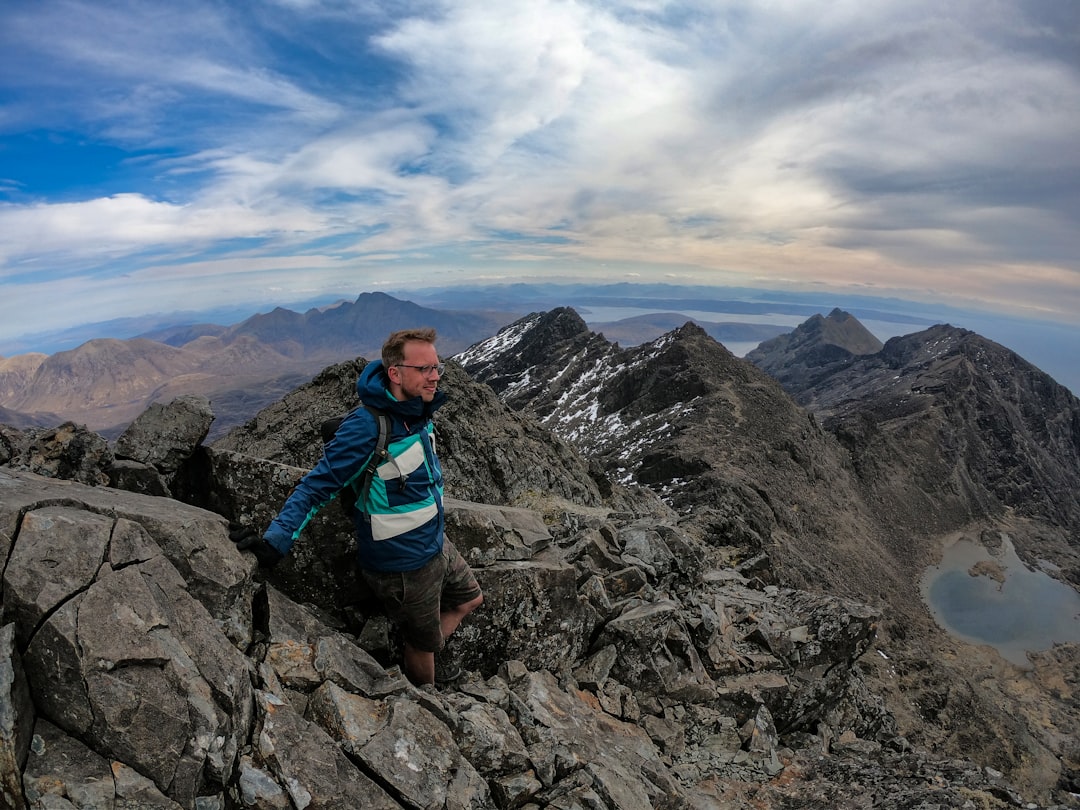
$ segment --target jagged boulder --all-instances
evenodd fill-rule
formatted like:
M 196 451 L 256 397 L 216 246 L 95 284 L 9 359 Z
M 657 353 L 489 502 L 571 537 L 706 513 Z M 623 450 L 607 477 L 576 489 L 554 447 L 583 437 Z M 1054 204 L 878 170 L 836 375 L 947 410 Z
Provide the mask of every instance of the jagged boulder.
M 113 448 L 115 461 L 108 471 L 111 485 L 121 488 L 153 495 L 169 495 L 172 480 L 206 437 L 214 418 L 209 400 L 202 396 L 185 395 L 166 403 L 152 403 L 117 439 Z
M 105 439 L 84 426 L 69 421 L 53 428 L 30 429 L 22 433 L 7 427 L 0 438 L 0 462 L 15 469 L 26 470 L 51 478 L 78 481 L 92 486 L 108 484 L 109 478 L 105 470 L 112 464 L 113 454 Z
M 25 451 L 30 438 L 21 430 L 16 427 L 6 424 L 0 424 L 0 466 L 7 465 L 14 459 L 18 459 Z
M 149 547 L 147 541 L 159 550 L 185 581 L 188 592 L 208 609 L 227 637 L 239 646 L 251 638 L 250 596 L 253 586 L 251 561 L 236 552 L 227 539 L 224 521 L 218 515 L 168 499 L 147 497 L 103 487 L 87 487 L 71 481 L 56 481 L 27 473 L 0 469 L 0 551 L 6 559 L 26 517 L 38 507 L 55 503 L 72 504 L 75 513 L 55 522 L 51 518 L 42 520 L 40 532 L 47 543 L 55 528 L 95 520 L 113 521 L 123 528 L 112 537 L 117 549 L 131 546 L 132 562 Z M 61 549 L 66 557 L 82 544 L 78 528 L 68 528 L 77 542 L 70 548 Z M 44 565 L 52 567 L 52 562 L 46 558 Z M 36 554 L 31 549 L 19 553 Z M 103 525 L 96 532 L 107 532 Z M 88 569 L 93 559 L 84 563 Z
M 257 693 L 257 724 L 252 764 L 248 766 L 248 781 L 255 784 L 267 782 L 274 787 L 262 792 L 271 799 L 280 798 L 280 802 L 271 801 L 269 806 L 291 807 L 284 800 L 287 795 L 293 806 L 321 810 L 335 810 L 346 807 L 369 807 L 375 810 L 397 810 L 402 806 L 367 775 L 353 764 L 337 742 L 316 723 L 306 719 L 289 703 L 273 692 Z M 263 795 L 252 791 L 244 794 L 244 802 L 259 802 Z M 254 778 L 257 770 L 264 779 Z
M 642 810 L 694 806 L 686 791 L 670 775 L 655 744 L 641 727 L 615 718 L 596 707 L 586 696 L 562 689 L 550 672 L 530 672 L 519 664 L 509 663 L 505 670 L 505 680 L 522 708 L 530 718 L 525 739 L 538 776 L 545 789 L 541 794 L 545 802 L 559 806 L 561 802 L 578 802 L 586 806 L 591 802 L 616 810 Z
M 319 726 L 328 729 L 349 757 L 357 761 L 367 770 L 388 776 L 388 790 L 407 807 L 494 807 L 487 783 L 460 751 L 446 723 L 418 702 L 405 696 L 374 700 L 347 692 L 328 682 L 312 695 L 308 707 L 310 715 L 319 719 Z
M 258 608 L 265 614 L 266 638 L 263 662 L 273 674 L 275 681 L 286 688 L 301 691 L 311 691 L 325 682 L 371 697 L 380 697 L 405 689 L 406 683 L 400 672 L 389 672 L 356 642 L 329 626 L 311 608 L 298 605 L 272 586 L 268 586 Z
M 104 757 L 42 718 L 33 727 L 34 746 L 21 778 L 28 807 L 65 809 L 90 807 L 143 808 L 147 810 L 182 810 L 183 806 L 162 793 L 150 779 L 124 763 Z
M 490 675 L 506 659 L 522 659 L 535 669 L 559 670 L 570 665 L 586 652 L 591 636 L 599 622 L 599 617 L 586 598 L 579 595 L 575 569 L 553 555 L 544 554 L 533 560 L 500 562 L 475 570 L 485 596 L 485 603 L 456 634 L 451 643 L 464 664 Z

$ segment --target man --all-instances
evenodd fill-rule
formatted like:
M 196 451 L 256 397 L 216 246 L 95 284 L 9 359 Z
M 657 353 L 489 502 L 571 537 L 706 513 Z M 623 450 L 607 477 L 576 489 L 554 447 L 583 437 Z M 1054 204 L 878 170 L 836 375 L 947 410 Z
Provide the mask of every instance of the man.
M 416 685 L 435 683 L 435 655 L 464 618 L 483 603 L 481 590 L 468 564 L 445 536 L 441 467 L 435 453 L 431 417 L 447 398 L 437 387 L 444 368 L 435 349 L 436 334 L 432 328 L 393 332 L 382 347 L 381 360 L 367 364 L 356 385 L 362 401 L 390 414 L 389 457 L 379 464 L 365 503 L 358 503 L 353 512 L 360 572 L 403 633 L 405 674 Z M 378 422 L 366 408 L 356 408 L 340 425 L 317 465 L 299 483 L 260 540 L 250 536 L 238 542 L 238 548 L 254 551 L 263 566 L 273 565 L 290 550 L 308 521 L 345 486 L 360 477 L 378 441 Z

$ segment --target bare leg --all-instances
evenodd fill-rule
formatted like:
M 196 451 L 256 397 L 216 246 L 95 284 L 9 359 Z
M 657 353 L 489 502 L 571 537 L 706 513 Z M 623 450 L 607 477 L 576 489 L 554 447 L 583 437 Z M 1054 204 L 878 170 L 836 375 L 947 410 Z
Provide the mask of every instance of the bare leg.
M 435 682 L 435 654 L 418 649 L 405 642 L 403 656 L 406 675 L 414 685 L 431 684 Z M 442 635 L 444 640 L 454 632 L 466 616 L 482 604 L 484 596 L 480 595 L 474 599 L 440 614 L 440 622 Z
M 466 616 L 482 604 L 484 596 L 480 595 L 466 603 L 442 612 L 440 616 L 442 636 L 444 640 L 450 636 L 457 628 Z
M 406 675 L 414 685 L 433 684 L 435 679 L 434 653 L 420 650 L 405 642 L 403 656 Z

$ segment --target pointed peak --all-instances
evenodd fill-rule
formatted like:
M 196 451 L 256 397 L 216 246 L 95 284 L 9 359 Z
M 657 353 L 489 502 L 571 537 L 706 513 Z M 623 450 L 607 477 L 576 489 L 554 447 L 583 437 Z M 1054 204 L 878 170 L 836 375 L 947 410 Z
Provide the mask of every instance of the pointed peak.
M 590 331 L 584 319 L 572 307 L 559 307 L 541 315 L 537 321 L 535 328 L 544 330 L 549 336 L 558 339 L 569 338 Z
M 881 350 L 884 344 L 875 336 L 853 315 L 835 307 L 826 317 L 816 314 L 794 330 L 793 336 L 813 337 L 818 344 L 837 347 L 855 355 L 875 354 Z
M 694 337 L 692 338 L 709 337 L 708 333 L 699 325 L 692 321 L 687 321 L 684 325 L 674 330 L 673 335 L 684 338 Z

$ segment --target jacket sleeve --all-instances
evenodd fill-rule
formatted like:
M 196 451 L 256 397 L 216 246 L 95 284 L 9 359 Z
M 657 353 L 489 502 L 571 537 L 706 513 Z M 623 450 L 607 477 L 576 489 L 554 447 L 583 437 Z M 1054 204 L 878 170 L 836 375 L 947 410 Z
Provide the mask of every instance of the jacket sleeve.
M 281 510 L 263 535 L 264 540 L 284 555 L 288 553 L 309 521 L 347 485 L 361 474 L 376 445 L 378 428 L 375 418 L 362 406 L 349 414 L 339 427 L 333 439 L 325 445 L 323 454 L 316 466 L 304 476 L 289 496 Z

